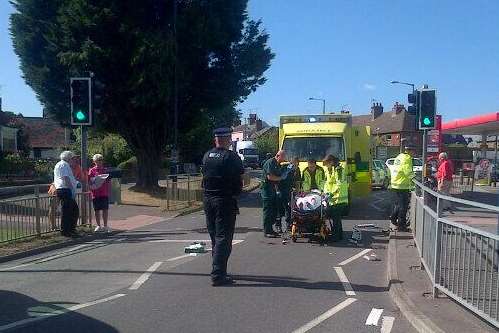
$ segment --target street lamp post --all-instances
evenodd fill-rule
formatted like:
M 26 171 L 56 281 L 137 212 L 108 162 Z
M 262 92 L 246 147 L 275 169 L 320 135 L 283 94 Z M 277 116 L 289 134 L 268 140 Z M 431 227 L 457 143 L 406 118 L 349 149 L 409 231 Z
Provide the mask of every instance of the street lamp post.
M 316 98 L 310 97 L 309 100 L 311 100 L 322 101 L 323 107 L 323 114 L 325 114 L 325 99 Z

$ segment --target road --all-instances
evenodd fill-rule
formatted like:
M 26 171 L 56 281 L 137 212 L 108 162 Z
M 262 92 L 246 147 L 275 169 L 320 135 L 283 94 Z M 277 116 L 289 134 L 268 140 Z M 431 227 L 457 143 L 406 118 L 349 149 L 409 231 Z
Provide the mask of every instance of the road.
M 362 232 L 362 246 L 346 241 L 325 246 L 301 240 L 297 243 L 282 244 L 281 239 L 264 239 L 261 230 L 261 211 L 258 191 L 243 196 L 240 201 L 241 213 L 238 217 L 234 248 L 229 267 L 237 283 L 230 287 L 211 287 L 209 274 L 212 259 L 209 253 L 196 256 L 185 255 L 182 248 L 194 240 L 208 240 L 202 212 L 158 223 L 98 240 L 0 265 L 0 332 L 240 332 L 414 332 L 387 295 L 386 260 L 387 235 L 378 230 Z M 351 216 L 343 221 L 348 239 L 354 225 L 361 223 L 374 223 L 383 228 L 388 226 L 385 210 L 390 201 L 388 192 L 376 191 L 368 198 L 355 201 Z M 362 257 L 374 253 L 380 261 L 368 261 Z

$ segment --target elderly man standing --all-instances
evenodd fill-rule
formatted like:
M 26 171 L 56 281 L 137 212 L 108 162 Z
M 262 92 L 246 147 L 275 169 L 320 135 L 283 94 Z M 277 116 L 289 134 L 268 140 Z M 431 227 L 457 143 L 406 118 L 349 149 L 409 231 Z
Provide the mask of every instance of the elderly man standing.
M 280 164 L 286 160 L 285 151 L 281 150 L 276 155 L 276 156 L 269 159 L 263 164 L 263 176 L 261 190 L 263 205 L 263 225 L 264 237 L 271 238 L 275 238 L 279 236 L 273 229 L 273 225 L 276 221 L 277 216 L 279 209 L 278 186 L 281 179 L 282 181 Z
M 56 194 L 62 206 L 61 223 L 61 235 L 68 237 L 80 237 L 76 232 L 76 226 L 79 215 L 79 209 L 75 199 L 76 193 L 77 181 L 73 174 L 71 166 L 76 163 L 75 158 L 75 154 L 70 151 L 63 151 L 60 156 L 60 161 L 54 166 L 54 185 L 56 189 Z
M 454 170 L 452 162 L 448 159 L 448 155 L 445 151 L 439 154 L 439 165 L 437 173 L 438 191 L 445 195 L 450 196 L 450 192 L 453 184 L 453 178 Z M 452 210 L 452 206 L 451 202 L 444 200 L 442 202 L 442 210 Z

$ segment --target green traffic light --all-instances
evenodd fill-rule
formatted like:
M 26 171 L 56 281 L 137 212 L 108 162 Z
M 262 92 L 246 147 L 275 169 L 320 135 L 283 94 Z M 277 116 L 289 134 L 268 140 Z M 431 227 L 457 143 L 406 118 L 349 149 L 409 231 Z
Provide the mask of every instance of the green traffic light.
M 77 111 L 76 115 L 76 119 L 79 121 L 84 121 L 86 119 L 86 115 L 81 111 Z
M 423 120 L 424 125 L 429 126 L 431 124 L 431 120 L 427 117 L 426 116 Z

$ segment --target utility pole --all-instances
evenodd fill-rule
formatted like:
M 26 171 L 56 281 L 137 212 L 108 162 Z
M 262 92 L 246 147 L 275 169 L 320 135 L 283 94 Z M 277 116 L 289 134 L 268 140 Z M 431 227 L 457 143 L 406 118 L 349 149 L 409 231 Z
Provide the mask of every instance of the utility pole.
M 177 163 L 178 161 L 178 58 L 177 60 L 178 54 L 177 29 L 177 0 L 173 0 L 173 23 L 174 45 L 174 148 L 172 156 Z

